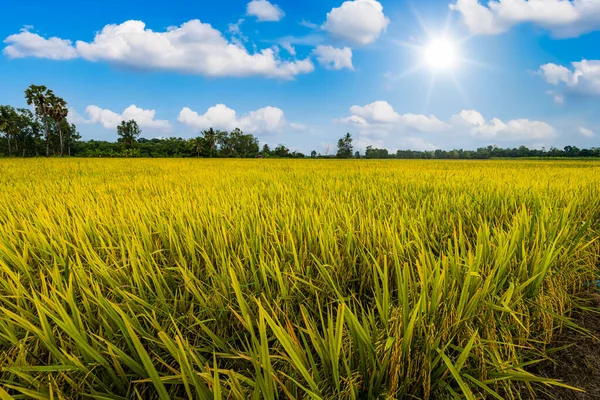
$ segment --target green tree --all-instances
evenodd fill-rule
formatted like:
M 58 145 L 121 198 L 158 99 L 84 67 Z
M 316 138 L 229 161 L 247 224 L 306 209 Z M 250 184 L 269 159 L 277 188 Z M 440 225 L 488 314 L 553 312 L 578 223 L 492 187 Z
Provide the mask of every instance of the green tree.
M 71 151 L 73 147 L 81 138 L 81 136 L 78 131 L 75 124 L 69 123 L 65 117 L 59 122 L 60 128 L 60 132 L 62 132 L 63 138 L 63 145 L 67 150 L 68 155 L 71 156 Z
M 34 107 L 37 117 L 41 120 L 44 128 L 44 135 L 46 143 L 46 157 L 49 157 L 50 133 L 49 124 L 51 105 L 50 99 L 54 96 L 53 91 L 42 85 L 30 85 L 28 89 L 25 92 L 25 97 L 28 105 Z
M 209 157 L 213 157 L 216 155 L 217 145 L 217 134 L 212 127 L 210 129 L 203 131 L 202 134 L 205 143 L 206 153 Z
M 353 149 L 352 142 L 353 141 L 352 137 L 350 133 L 347 133 L 346 135 L 338 140 L 338 146 L 337 157 L 340 158 L 351 158 L 353 153 Z
M 264 144 L 262 149 L 261 152 L 262 156 L 265 157 L 269 157 L 271 155 L 271 151 L 269 146 L 268 144 Z
M 290 153 L 288 148 L 282 144 L 280 144 L 273 150 L 272 154 L 273 154 L 277 157 L 282 158 L 286 158 L 290 157 Z
M 227 156 L 242 157 L 247 158 L 251 157 L 255 157 L 259 152 L 259 143 L 257 138 L 250 134 L 244 134 L 239 128 L 235 128 L 229 135 L 228 145 L 230 149 L 230 154 Z
M 20 108 L 16 110 L 18 117 L 16 135 L 12 135 L 11 139 L 14 139 L 14 149 L 16 152 L 20 152 L 21 156 L 35 156 L 39 155 L 39 149 L 43 151 L 42 130 L 43 129 L 38 120 L 31 110 Z
M 12 156 L 11 139 L 13 138 L 18 134 L 19 128 L 19 116 L 16 111 L 12 106 L 0 106 L 0 132 L 4 133 L 8 143 L 8 155 Z
M 231 157 L 233 153 L 232 141 L 228 132 L 218 130 L 214 132 L 216 137 L 216 142 L 219 148 L 218 154 L 222 157 Z
M 130 120 L 128 121 L 122 121 L 120 125 L 117 128 L 117 133 L 119 137 L 118 141 L 122 144 L 126 155 L 130 155 L 135 154 L 131 151 L 135 146 L 137 137 L 142 133 L 136 121 L 134 120 Z
M 203 153 L 206 143 L 206 141 L 204 137 L 200 136 L 197 137 L 190 140 L 190 144 L 192 151 L 197 154 L 196 155 L 198 158 Z
M 60 156 L 63 157 L 64 155 L 64 140 L 62 127 L 63 127 L 62 121 L 65 120 L 68 114 L 67 104 L 65 100 L 52 94 L 48 99 L 48 116 L 54 121 L 54 125 L 58 133 L 59 138 L 60 152 Z

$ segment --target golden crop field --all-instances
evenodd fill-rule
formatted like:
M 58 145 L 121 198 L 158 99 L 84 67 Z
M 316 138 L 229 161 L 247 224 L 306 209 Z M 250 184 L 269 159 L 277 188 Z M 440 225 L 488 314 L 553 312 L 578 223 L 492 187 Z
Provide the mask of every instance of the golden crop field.
M 600 162 L 549 161 L 191 160 L 32 159 L 0 161 L 0 399 L 21 398 L 52 399 L 267 399 L 518 398 L 562 383 L 533 375 L 528 368 L 534 361 L 544 359 L 555 334 L 571 324 L 568 318 L 583 296 L 585 283 L 599 278 Z

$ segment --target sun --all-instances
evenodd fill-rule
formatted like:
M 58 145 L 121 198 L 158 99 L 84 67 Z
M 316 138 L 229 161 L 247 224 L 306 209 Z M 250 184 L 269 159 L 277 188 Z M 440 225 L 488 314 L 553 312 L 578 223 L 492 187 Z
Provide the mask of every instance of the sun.
M 422 31 L 422 35 L 416 36 L 409 36 L 408 40 L 395 40 L 394 42 L 399 46 L 407 48 L 412 51 L 416 61 L 406 69 L 397 74 L 389 73 L 389 80 L 403 79 L 415 73 L 425 72 L 429 77 L 429 84 L 425 91 L 425 109 L 428 109 L 437 81 L 452 81 L 465 104 L 470 104 L 468 97 L 460 82 L 459 77 L 464 76 L 465 70 L 474 67 L 494 68 L 493 66 L 465 57 L 465 53 L 469 53 L 467 43 L 474 36 L 456 36 L 451 28 L 453 23 L 453 13 L 448 13 L 444 27 L 438 23 L 433 30 L 426 24 L 416 10 L 412 10 L 415 18 Z
M 439 71 L 444 71 L 451 70 L 456 67 L 457 62 L 459 58 L 458 56 L 456 44 L 450 39 L 445 37 L 441 37 L 430 40 L 432 41 L 423 49 L 425 63 L 426 63 L 429 68 Z

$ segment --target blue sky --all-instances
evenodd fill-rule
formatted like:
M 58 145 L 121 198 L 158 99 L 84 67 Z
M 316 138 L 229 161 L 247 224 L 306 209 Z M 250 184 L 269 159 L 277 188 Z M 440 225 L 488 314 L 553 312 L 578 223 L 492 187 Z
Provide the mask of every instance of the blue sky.
M 50 2 L 34 1 L 4 3 L 0 37 L 3 41 L 0 62 L 0 103 L 24 106 L 23 90 L 32 83 L 47 85 L 69 103 L 70 115 L 85 139 L 116 139 L 115 125 L 123 118 L 134 118 L 141 124 L 145 137 L 172 136 L 191 137 L 209 126 L 229 130 L 236 126 L 259 137 L 262 143 L 283 144 L 303 152 L 332 150 L 338 138 L 346 132 L 353 133 L 357 149 L 370 145 L 394 149 L 474 148 L 485 145 L 551 147 L 572 144 L 584 147 L 598 146 L 600 124 L 600 0 L 501 0 L 497 1 L 457 0 L 408 2 L 396 0 L 311 1 L 271 0 L 222 0 L 218 2 L 158 1 L 58 1 Z

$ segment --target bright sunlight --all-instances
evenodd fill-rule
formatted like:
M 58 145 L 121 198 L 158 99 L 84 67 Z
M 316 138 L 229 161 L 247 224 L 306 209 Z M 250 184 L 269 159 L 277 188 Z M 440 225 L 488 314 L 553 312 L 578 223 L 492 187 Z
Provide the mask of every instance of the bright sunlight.
M 447 38 L 436 38 L 431 41 L 428 46 L 423 49 L 426 64 L 431 68 L 437 70 L 448 70 L 452 69 L 456 66 L 458 59 L 456 46 L 454 42 Z

